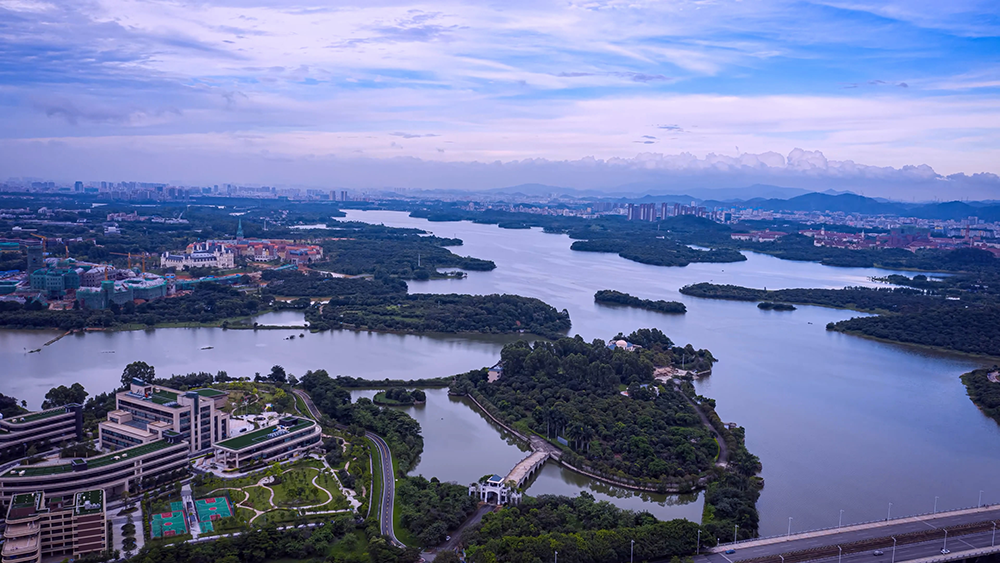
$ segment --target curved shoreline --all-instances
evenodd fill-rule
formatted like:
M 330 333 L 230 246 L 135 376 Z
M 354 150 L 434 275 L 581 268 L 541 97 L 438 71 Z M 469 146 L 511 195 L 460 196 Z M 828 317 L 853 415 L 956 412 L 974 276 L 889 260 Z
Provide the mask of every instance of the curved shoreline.
M 687 492 L 692 492 L 704 487 L 706 475 L 700 475 L 696 481 L 700 484 L 689 491 L 682 491 L 677 485 L 670 485 L 664 490 L 619 482 L 610 478 L 598 475 L 576 467 L 558 457 L 556 462 L 570 470 L 583 476 L 597 480 L 607 484 L 637 491 L 661 494 L 683 494 Z M 467 397 L 477 406 L 479 410 L 495 423 L 528 444 L 532 451 L 539 451 L 530 439 L 495 417 L 478 402 L 473 396 L 466 394 L 451 394 L 455 396 Z

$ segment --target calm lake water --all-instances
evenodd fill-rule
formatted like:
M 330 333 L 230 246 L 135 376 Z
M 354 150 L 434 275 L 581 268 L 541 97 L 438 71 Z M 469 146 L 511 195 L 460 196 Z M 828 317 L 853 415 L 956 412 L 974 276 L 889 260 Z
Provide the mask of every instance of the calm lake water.
M 394 407 L 405 411 L 420 423 L 424 437 L 424 452 L 417 466 L 411 471 L 411 475 L 435 476 L 442 480 L 456 482 L 464 485 L 478 480 L 483 475 L 497 473 L 503 476 L 530 452 L 508 433 L 481 414 L 466 398 L 449 397 L 446 389 L 428 389 L 426 404 L 410 407 Z M 639 493 L 607 485 L 578 475 L 550 461 L 530 484 L 528 490 L 530 495 L 555 494 L 574 496 L 584 489 L 598 500 L 606 500 L 624 508 L 649 512 L 662 519 L 685 518 L 700 522 L 703 506 L 703 495 L 663 495 Z M 373 397 L 376 390 L 361 390 L 352 393 L 352 398 Z
M 858 313 L 806 306 L 789 313 L 759 311 L 754 304 L 696 299 L 678 294 L 683 285 L 705 281 L 771 288 L 869 286 L 868 278 L 893 273 L 885 270 L 829 267 L 749 253 L 747 262 L 670 268 L 642 265 L 608 254 L 572 252 L 569 237 L 532 230 L 507 230 L 465 222 L 433 223 L 401 213 L 348 211 L 348 219 L 424 229 L 466 241 L 457 253 L 496 261 L 494 272 L 470 272 L 467 279 L 411 282 L 411 292 L 510 293 L 540 298 L 572 315 L 572 334 L 604 339 L 642 327 L 658 327 L 679 343 L 710 349 L 719 360 L 712 375 L 697 384 L 700 393 L 717 399 L 720 417 L 746 427 L 748 448 L 762 459 L 766 484 L 759 503 L 762 535 L 785 533 L 790 516 L 795 530 L 834 526 L 842 508 L 845 523 L 884 518 L 890 501 L 893 515 L 929 512 L 937 495 L 939 509 L 974 505 L 982 489 L 984 502 L 1000 503 L 1000 487 L 995 485 L 1000 428 L 970 403 L 957 376 L 983 363 L 973 359 L 934 353 L 827 332 L 824 325 Z M 469 338 L 450 335 L 412 336 L 347 332 L 299 335 L 297 330 L 164 329 L 153 331 L 79 335 L 65 338 L 35 354 L 27 354 L 54 336 L 48 332 L 0 331 L 0 392 L 25 399 L 36 408 L 49 387 L 79 381 L 94 394 L 115 386 L 126 363 L 140 359 L 156 366 L 158 374 L 225 370 L 231 375 L 251 375 L 279 364 L 298 376 L 308 369 L 369 378 L 409 379 L 454 374 L 494 363 L 506 338 Z M 505 473 L 523 454 L 484 419 L 458 401 L 431 393 L 427 406 L 411 409 L 424 428 L 426 449 L 416 473 L 466 483 L 486 473 Z M 647 509 L 661 517 L 681 516 L 698 520 L 702 500 L 637 497 L 596 484 L 549 464 L 530 487 L 530 494 L 590 492 L 624 507 Z M 689 309 L 685 316 L 595 305 L 592 295 L 599 289 L 615 289 L 645 298 L 683 301 Z M 267 324 L 298 324 L 293 312 L 270 318 Z

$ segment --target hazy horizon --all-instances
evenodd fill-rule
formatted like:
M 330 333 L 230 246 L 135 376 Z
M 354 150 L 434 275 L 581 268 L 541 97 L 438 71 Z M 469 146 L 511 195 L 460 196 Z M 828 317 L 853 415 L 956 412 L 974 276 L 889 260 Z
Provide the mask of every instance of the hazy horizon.
M 62 180 L 117 180 L 276 184 L 355 188 L 487 189 L 538 182 L 580 189 L 610 189 L 630 183 L 661 182 L 667 190 L 770 184 L 816 190 L 837 189 L 896 199 L 1000 199 L 1000 23 L 993 3 L 981 0 L 882 2 L 807 1 L 541 2 L 470 3 L 442 0 L 423 3 L 214 0 L 190 4 L 109 0 L 0 0 L 3 87 L 0 97 L 0 177 L 34 176 Z

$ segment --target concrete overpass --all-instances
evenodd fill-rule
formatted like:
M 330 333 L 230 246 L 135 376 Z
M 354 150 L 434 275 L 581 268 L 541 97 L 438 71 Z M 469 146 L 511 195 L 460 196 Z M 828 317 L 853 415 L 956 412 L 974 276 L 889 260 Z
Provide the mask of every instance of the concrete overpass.
M 1000 520 L 1000 506 L 984 506 L 979 508 L 973 508 L 879 521 L 814 531 L 727 543 L 707 550 L 696 558 L 696 563 L 798 563 L 820 561 L 843 563 L 895 563 L 901 561 L 927 563 L 941 563 L 1000 552 L 995 532 Z M 941 553 L 946 548 L 950 553 Z

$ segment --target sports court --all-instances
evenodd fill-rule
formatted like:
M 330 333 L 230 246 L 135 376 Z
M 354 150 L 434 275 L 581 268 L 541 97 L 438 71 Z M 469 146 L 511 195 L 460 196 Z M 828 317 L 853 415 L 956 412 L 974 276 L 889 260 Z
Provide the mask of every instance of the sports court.
M 195 501 L 195 507 L 199 524 L 203 532 L 210 532 L 214 530 L 213 521 L 232 516 L 233 512 L 227 497 L 215 497 L 213 498 L 200 499 Z
M 151 538 L 169 537 L 186 534 L 187 532 L 183 509 L 183 504 L 179 502 L 173 502 L 171 505 L 171 512 L 154 514 L 151 518 Z

